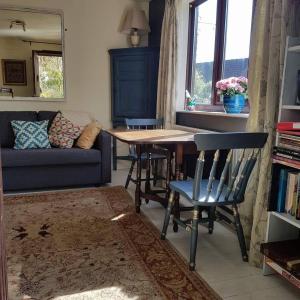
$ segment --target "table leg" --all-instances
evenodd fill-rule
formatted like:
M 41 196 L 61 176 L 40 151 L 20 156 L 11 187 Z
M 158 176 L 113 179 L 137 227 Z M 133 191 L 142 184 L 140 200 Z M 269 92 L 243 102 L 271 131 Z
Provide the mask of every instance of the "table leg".
M 176 144 L 175 157 L 175 179 L 177 180 L 181 180 L 182 178 L 182 173 L 183 155 L 183 144 Z
M 115 137 L 113 137 L 113 150 L 112 148 L 113 156 L 113 170 L 117 170 L 117 142 Z
M 135 200 L 136 213 L 140 213 L 141 197 L 140 198 L 141 194 L 141 145 L 137 144 L 139 145 L 136 145 L 137 163 L 136 183 Z

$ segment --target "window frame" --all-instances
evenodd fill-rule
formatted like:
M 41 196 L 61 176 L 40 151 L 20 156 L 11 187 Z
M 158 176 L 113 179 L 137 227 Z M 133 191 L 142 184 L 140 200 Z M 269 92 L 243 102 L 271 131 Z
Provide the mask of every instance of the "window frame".
M 212 82 L 212 95 L 211 104 L 205 105 L 197 105 L 198 108 L 203 111 L 214 111 L 212 112 L 224 111 L 219 95 L 217 95 L 215 88 L 216 82 L 221 79 L 222 72 L 225 52 L 225 45 L 227 21 L 227 10 L 228 0 L 217 0 L 216 25 L 215 43 L 214 56 L 213 71 Z M 197 7 L 209 0 L 195 0 L 189 3 L 188 41 L 187 57 L 186 80 L 186 89 L 191 92 L 192 85 L 193 63 L 194 56 L 195 50 L 195 31 L 196 11 Z M 256 3 L 257 0 L 253 0 L 252 14 L 252 18 L 251 31 L 253 26 L 253 21 Z M 244 112 L 249 112 L 248 100 Z
M 46 56 L 57 57 L 61 57 L 63 61 L 64 60 L 63 53 L 63 51 L 53 50 L 32 50 L 32 58 L 33 76 L 33 92 L 35 96 L 37 87 L 36 81 L 38 81 L 40 80 L 38 75 L 36 74 L 36 70 L 37 64 L 36 66 L 35 56 Z M 63 76 L 65 76 L 64 73 L 64 67 L 63 70 Z M 64 87 L 65 85 L 65 81 L 64 83 Z M 38 79 L 36 78 L 37 76 L 38 78 Z M 64 88 L 65 90 L 65 87 Z M 65 92 L 64 93 L 65 95 Z

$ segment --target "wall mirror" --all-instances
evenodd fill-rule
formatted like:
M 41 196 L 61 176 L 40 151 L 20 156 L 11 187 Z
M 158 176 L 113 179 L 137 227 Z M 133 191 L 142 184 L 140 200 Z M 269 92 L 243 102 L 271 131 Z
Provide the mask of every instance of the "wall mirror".
M 0 78 L 0 100 L 39 100 L 43 101 L 52 100 L 62 101 L 65 97 L 64 58 L 63 31 L 63 17 L 61 13 L 48 11 L 0 7 L 0 59 L 1 63 Z

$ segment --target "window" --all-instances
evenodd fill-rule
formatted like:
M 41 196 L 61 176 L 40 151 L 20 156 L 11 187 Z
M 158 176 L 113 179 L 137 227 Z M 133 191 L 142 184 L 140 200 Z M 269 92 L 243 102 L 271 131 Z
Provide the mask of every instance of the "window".
M 250 38 L 254 0 L 194 0 L 190 6 L 189 45 L 188 58 L 187 81 L 187 89 L 195 100 L 196 104 L 196 110 L 208 110 L 215 111 L 222 110 L 221 101 L 215 90 L 215 85 L 218 80 L 234 76 L 243 76 L 247 77 L 250 42 Z
M 39 97 L 50 98 L 63 98 L 64 96 L 63 64 L 62 52 L 56 51 L 33 51 L 34 73 L 34 92 L 35 96 Z

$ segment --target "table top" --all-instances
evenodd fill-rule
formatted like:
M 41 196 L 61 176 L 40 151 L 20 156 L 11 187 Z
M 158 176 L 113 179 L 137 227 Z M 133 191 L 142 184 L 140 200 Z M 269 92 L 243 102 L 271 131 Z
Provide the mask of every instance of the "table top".
M 189 132 L 180 130 L 157 129 L 151 130 L 137 130 L 115 129 L 105 130 L 114 137 L 123 142 L 130 144 L 164 144 L 187 143 L 194 143 L 194 133 Z

